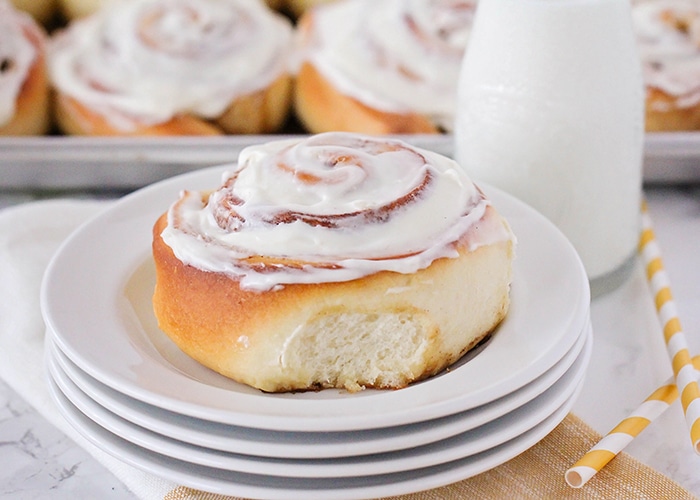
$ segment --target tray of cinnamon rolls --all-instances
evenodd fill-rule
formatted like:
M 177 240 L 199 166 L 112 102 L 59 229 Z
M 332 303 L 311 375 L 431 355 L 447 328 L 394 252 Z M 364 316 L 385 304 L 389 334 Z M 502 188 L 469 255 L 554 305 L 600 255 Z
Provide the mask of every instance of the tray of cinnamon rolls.
M 0 188 L 133 188 L 189 170 L 232 161 L 244 147 L 282 136 L 344 131 L 400 137 L 417 146 L 450 155 L 459 68 L 478 0 L 265 0 L 0 0 Z M 646 87 L 645 181 L 652 182 L 700 181 L 700 3 L 696 0 L 633 0 L 633 15 Z

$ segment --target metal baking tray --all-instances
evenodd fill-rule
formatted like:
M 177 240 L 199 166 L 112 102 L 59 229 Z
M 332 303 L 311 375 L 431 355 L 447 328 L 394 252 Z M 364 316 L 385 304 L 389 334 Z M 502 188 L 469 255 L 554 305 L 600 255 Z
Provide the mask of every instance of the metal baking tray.
M 644 171 L 644 181 L 649 184 L 666 184 L 695 183 L 700 182 L 700 132 L 684 132 L 682 133 L 650 133 L 646 135 L 645 146 Z
M 127 138 L 103 138 L 58 136 L 15 138 L 0 138 L 0 190 L 45 190 L 86 189 L 95 190 L 106 189 L 132 190 L 180 173 L 204 167 L 234 162 L 241 150 L 246 146 L 295 135 L 256 135 L 250 136 Z M 645 146 L 644 180 L 648 183 L 673 183 L 700 182 L 700 132 L 685 133 L 647 134 Z M 395 136 L 412 144 L 450 156 L 453 150 L 453 139 L 451 135 L 403 135 Z

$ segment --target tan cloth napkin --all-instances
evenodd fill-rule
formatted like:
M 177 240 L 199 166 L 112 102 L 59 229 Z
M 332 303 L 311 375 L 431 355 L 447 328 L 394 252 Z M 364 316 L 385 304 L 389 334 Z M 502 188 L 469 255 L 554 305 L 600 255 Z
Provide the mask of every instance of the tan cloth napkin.
M 0 342 L 0 376 L 46 418 L 72 438 L 119 478 L 137 497 L 149 500 L 222 500 L 228 497 L 200 492 L 171 483 L 127 465 L 100 450 L 88 442 L 59 415 L 47 391 L 43 363 L 44 325 L 40 316 L 39 291 L 43 272 L 51 256 L 71 231 L 91 216 L 109 205 L 103 202 L 64 200 L 33 202 L 0 211 Z M 564 472 L 601 437 L 575 415 L 569 415 L 553 432 L 537 445 L 501 466 L 474 477 L 449 486 L 395 498 L 411 500 L 466 499 L 578 499 L 688 499 L 696 498 L 665 476 L 642 464 L 624 453 L 616 458 L 582 489 L 573 491 L 563 480 Z

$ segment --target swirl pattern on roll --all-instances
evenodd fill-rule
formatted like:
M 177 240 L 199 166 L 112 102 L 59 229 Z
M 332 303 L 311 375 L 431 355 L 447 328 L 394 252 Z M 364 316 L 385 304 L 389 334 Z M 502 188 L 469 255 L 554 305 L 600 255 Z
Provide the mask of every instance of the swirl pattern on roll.
M 469 37 L 476 0 L 357 0 L 348 2 L 336 2 L 314 9 L 311 13 L 310 33 L 304 34 L 302 60 L 308 60 L 343 93 L 373 108 L 395 113 L 416 112 L 430 117 L 445 129 L 451 131 L 456 100 L 456 88 L 461 60 Z
M 689 107 L 700 103 L 700 4 L 691 0 L 638 0 L 632 3 L 633 21 L 643 67 L 645 82 L 648 87 L 656 88 L 678 98 L 678 107 Z
M 239 279 L 243 288 L 263 290 L 286 284 L 347 281 L 382 271 L 412 273 L 428 266 L 436 259 L 458 257 L 460 248 L 474 249 L 512 236 L 500 221 L 489 228 L 491 222 L 486 215 L 489 202 L 454 161 L 436 153 L 412 147 L 401 141 L 346 133 L 332 132 L 301 139 L 280 140 L 244 149 L 234 170 L 225 176 L 221 187 L 208 195 L 198 192 L 185 192 L 169 211 L 168 226 L 161 236 L 181 261 L 204 270 L 225 273 Z
M 110 119 L 115 127 L 128 130 L 134 120 L 147 125 L 165 122 L 176 115 L 189 113 L 208 119 L 219 117 L 237 97 L 264 88 L 287 71 L 292 28 L 291 23 L 256 0 L 122 0 L 110 4 L 93 15 L 73 23 L 64 31 L 55 36 L 50 46 L 49 59 L 52 80 L 59 90 Z
M 17 99 L 28 76 L 31 68 L 38 55 L 37 44 L 43 43 L 43 37 L 30 16 L 13 8 L 8 2 L 1 0 L 0 5 L 0 127 L 6 124 L 15 116 Z

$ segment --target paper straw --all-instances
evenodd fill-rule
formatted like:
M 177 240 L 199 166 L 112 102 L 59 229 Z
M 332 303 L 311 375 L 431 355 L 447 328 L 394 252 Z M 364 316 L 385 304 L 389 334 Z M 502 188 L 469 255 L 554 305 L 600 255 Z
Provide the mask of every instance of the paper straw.
M 565 479 L 568 485 L 574 488 L 579 488 L 584 485 L 619 453 L 653 421 L 665 411 L 678 397 L 678 391 L 672 376 L 665 383 L 649 395 L 639 407 L 617 425 L 570 468 L 565 472 Z M 700 369 L 700 355 L 695 357 L 691 360 L 695 368 Z
M 672 363 L 674 375 L 650 395 L 645 400 L 635 411 L 617 425 L 565 473 L 565 480 L 572 488 L 579 488 L 583 486 L 621 451 L 655 419 L 665 411 L 678 397 L 678 388 L 681 388 L 681 402 L 695 452 L 700 454 L 700 391 L 697 380 L 700 367 L 700 355 L 691 359 L 670 289 L 670 281 L 663 265 L 659 247 L 656 241 L 646 201 L 642 205 L 642 233 L 639 245 L 639 251 L 645 264 L 647 280 L 652 291 L 659 320 L 663 329 L 665 343 Z
M 700 388 L 698 384 L 698 372 L 692 362 L 685 335 L 682 329 L 670 288 L 670 281 L 664 268 L 659 247 L 656 240 L 646 202 L 642 206 L 642 235 L 640 240 L 639 249 L 646 267 L 647 279 L 654 297 L 658 317 L 661 324 L 668 353 L 672 364 L 675 382 L 680 394 L 681 403 L 693 446 L 696 453 L 700 454 Z

